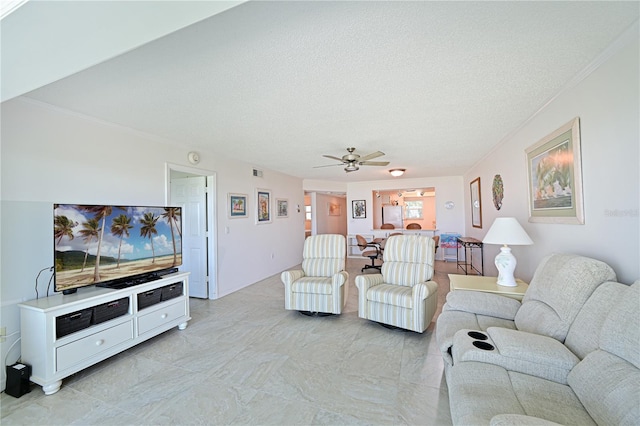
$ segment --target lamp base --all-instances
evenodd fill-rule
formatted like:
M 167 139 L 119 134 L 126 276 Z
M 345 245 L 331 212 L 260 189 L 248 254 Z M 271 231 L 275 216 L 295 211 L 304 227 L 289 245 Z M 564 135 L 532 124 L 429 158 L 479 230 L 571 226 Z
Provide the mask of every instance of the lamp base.
M 514 275 L 514 271 L 517 264 L 516 258 L 512 255 L 511 250 L 506 244 L 500 250 L 502 251 L 496 256 L 495 261 L 496 269 L 497 267 L 499 273 L 497 281 L 497 285 L 504 286 L 513 287 L 517 286 Z

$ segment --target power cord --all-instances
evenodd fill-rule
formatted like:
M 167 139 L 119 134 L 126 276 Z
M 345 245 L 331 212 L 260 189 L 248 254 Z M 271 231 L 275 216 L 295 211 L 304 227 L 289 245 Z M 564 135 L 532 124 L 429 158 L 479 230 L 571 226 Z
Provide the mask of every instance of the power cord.
M 54 273 L 52 273 L 49 280 L 47 287 L 47 293 L 45 294 L 49 295 L 50 288 L 54 275 Z M 53 270 L 53 266 L 51 269 Z
M 54 270 L 54 266 L 50 266 L 52 267 L 46 267 L 39 271 L 35 280 L 35 287 L 36 299 L 40 298 L 39 297 L 38 290 L 38 280 L 42 272 L 43 272 L 48 269 L 51 272 L 55 271 Z M 51 281 L 53 278 L 53 273 L 50 278 L 48 287 L 47 288 L 47 295 L 49 292 L 49 288 Z
M 17 340 L 10 345 L 6 353 L 4 360 L 4 364 L 5 366 L 8 365 L 7 362 L 8 357 L 12 349 L 17 343 L 21 341 L 21 337 L 20 336 Z M 10 337 L 11 337 L 17 334 L 19 334 L 19 332 L 15 332 L 3 337 L 7 338 Z

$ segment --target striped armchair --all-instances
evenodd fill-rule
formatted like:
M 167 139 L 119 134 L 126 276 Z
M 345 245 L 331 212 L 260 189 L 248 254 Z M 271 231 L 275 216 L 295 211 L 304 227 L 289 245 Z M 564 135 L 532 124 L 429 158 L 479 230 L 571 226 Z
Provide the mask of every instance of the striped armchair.
M 346 302 L 348 295 L 348 274 L 345 269 L 346 249 L 346 240 L 344 236 L 335 234 L 312 235 L 305 240 L 303 252 L 302 270 L 296 270 L 284 271 L 281 275 L 281 279 L 285 287 L 285 309 L 305 312 L 320 313 L 340 314 Z
M 431 281 L 434 269 L 435 245 L 433 238 L 419 235 L 399 235 L 388 237 L 385 244 L 381 274 L 358 275 L 355 282 L 359 292 L 359 317 L 421 333 L 429 326 L 437 308 L 437 282 Z

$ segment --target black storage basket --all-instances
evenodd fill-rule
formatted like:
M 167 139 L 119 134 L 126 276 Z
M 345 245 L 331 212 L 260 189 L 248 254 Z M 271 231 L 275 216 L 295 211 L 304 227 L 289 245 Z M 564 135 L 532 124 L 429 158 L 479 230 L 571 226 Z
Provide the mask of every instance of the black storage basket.
M 140 310 L 158 303 L 161 301 L 162 292 L 160 288 L 152 290 L 150 290 L 142 293 L 138 293 L 137 297 L 138 305 L 138 310 Z
M 177 297 L 181 296 L 183 291 L 183 282 L 178 282 L 180 283 L 176 283 L 162 287 L 162 293 L 161 300 L 163 301 L 171 299 Z
M 129 296 L 124 298 L 120 299 L 99 305 L 95 306 L 94 309 L 92 323 L 94 324 L 98 324 L 127 314 L 129 309 Z
M 56 336 L 59 338 L 75 332 L 90 327 L 93 313 L 93 308 L 88 308 L 79 311 L 66 314 L 62 316 L 56 317 Z

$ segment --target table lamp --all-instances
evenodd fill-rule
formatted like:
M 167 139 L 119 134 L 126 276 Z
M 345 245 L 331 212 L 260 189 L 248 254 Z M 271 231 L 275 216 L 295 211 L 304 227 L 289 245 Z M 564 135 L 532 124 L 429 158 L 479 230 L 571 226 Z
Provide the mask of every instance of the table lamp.
M 514 271 L 517 263 L 516 259 L 511 252 L 511 248 L 507 245 L 530 245 L 534 243 L 515 218 L 511 217 L 496 218 L 483 240 L 484 244 L 502 244 L 500 252 L 495 259 L 495 264 L 499 272 L 497 284 L 503 286 L 517 286 L 514 276 Z

